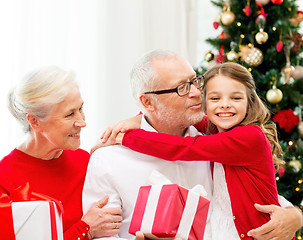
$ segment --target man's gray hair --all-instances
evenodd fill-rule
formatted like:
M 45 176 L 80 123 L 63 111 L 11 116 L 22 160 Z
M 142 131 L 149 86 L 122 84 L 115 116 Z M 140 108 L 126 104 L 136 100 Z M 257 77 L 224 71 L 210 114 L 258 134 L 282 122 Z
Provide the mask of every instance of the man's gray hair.
M 158 49 L 150 52 L 141 57 L 137 63 L 133 67 L 130 74 L 130 80 L 132 92 L 134 98 L 139 106 L 142 107 L 142 105 L 139 99 L 140 95 L 145 92 L 152 91 L 156 90 L 160 83 L 160 80 L 157 72 L 153 69 L 152 62 L 156 59 L 165 59 L 174 58 L 179 56 L 177 53 L 167 50 Z

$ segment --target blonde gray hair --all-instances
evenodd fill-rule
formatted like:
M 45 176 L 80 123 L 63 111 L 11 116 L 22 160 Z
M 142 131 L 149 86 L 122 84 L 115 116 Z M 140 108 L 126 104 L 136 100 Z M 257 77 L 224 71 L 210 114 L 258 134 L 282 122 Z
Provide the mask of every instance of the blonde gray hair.
M 9 92 L 8 99 L 8 107 L 12 115 L 20 122 L 23 127 L 25 132 L 30 132 L 30 126 L 27 120 L 27 114 L 33 114 L 42 120 L 46 118 L 54 106 L 58 103 L 63 101 L 72 86 L 78 86 L 75 80 L 75 76 L 73 72 L 64 70 L 55 66 L 49 66 L 34 71 L 25 76 L 19 84 Z

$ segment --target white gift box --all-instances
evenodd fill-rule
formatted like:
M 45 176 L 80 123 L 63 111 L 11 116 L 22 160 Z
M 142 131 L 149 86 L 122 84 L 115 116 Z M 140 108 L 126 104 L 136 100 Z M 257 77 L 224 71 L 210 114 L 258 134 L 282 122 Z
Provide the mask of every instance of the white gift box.
M 15 237 L 16 240 L 63 240 L 62 216 L 59 212 L 55 203 L 46 201 L 28 201 L 24 202 L 12 202 L 12 214 Z

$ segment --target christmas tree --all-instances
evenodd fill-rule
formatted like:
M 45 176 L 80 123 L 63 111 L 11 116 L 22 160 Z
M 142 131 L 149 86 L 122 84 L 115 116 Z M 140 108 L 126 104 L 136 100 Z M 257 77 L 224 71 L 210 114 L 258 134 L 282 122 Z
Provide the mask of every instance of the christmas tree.
M 303 208 L 303 135 L 303 55 L 302 37 L 299 32 L 300 24 L 303 20 L 303 11 L 299 11 L 296 0 L 218 0 L 211 2 L 220 9 L 220 14 L 214 19 L 213 26 L 219 32 L 217 38 L 209 38 L 205 40 L 213 47 L 204 56 L 200 66 L 196 69 L 197 73 L 202 74 L 213 64 L 228 61 L 233 61 L 243 64 L 252 74 L 256 83 L 258 93 L 270 109 L 272 114 L 272 120 L 276 122 L 280 143 L 284 151 L 283 158 L 285 162 L 284 166 L 279 167 L 276 178 L 279 193 L 295 205 Z M 301 240 L 300 232 L 297 237 Z

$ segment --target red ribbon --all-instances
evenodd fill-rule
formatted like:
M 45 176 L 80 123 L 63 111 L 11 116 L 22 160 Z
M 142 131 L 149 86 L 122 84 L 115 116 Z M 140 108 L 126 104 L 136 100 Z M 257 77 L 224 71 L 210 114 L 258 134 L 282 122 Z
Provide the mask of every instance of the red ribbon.
M 15 236 L 14 229 L 12 222 L 13 222 L 11 204 L 5 203 L 0 203 L 0 239 L 5 240 L 15 240 Z
M 46 195 L 35 193 L 30 191 L 30 187 L 28 181 L 25 185 L 21 186 L 14 190 L 8 195 L 3 193 L 0 197 L 0 224 L 1 228 L 0 233 L 0 240 L 15 240 L 15 234 L 13 225 L 12 208 L 12 202 L 36 201 L 48 201 L 50 206 L 51 231 L 53 240 L 58 240 L 57 234 L 57 230 L 55 210 L 54 203 L 56 204 L 57 208 L 62 215 L 63 213 L 63 207 L 60 201 Z
M 261 8 L 261 12 L 260 15 L 264 16 L 265 19 L 265 21 L 268 14 L 266 14 L 264 9 L 261 3 L 259 2 L 258 2 L 255 4 Z

